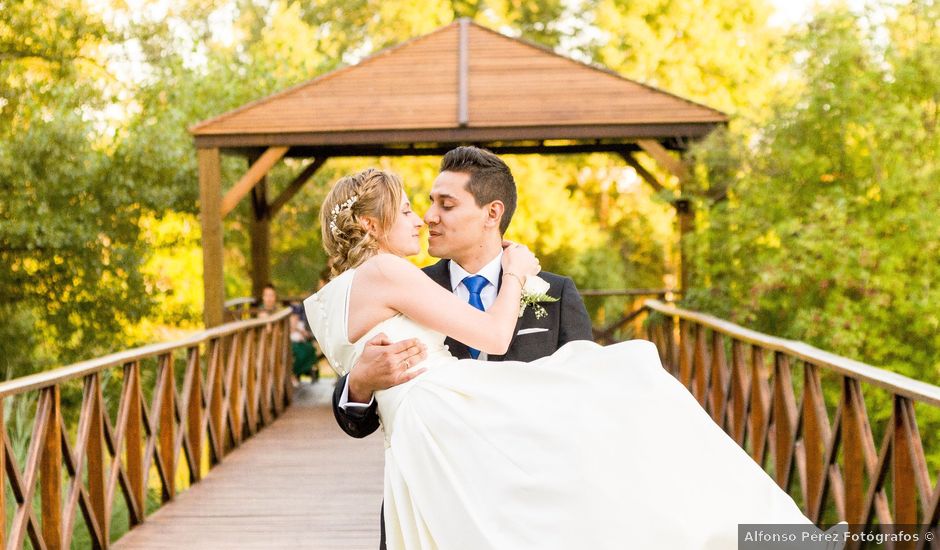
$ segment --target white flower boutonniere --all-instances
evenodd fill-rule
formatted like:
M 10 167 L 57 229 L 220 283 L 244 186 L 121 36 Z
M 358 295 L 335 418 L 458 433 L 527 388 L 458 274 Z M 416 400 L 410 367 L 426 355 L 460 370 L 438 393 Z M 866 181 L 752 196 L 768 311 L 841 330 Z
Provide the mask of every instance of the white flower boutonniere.
M 550 286 L 545 280 L 537 276 L 528 276 L 522 290 L 522 295 L 520 303 L 520 308 L 519 317 L 522 317 L 527 307 L 532 306 L 536 319 L 540 319 L 547 315 L 546 309 L 539 303 L 555 302 L 560 299 L 552 297 L 547 294 Z

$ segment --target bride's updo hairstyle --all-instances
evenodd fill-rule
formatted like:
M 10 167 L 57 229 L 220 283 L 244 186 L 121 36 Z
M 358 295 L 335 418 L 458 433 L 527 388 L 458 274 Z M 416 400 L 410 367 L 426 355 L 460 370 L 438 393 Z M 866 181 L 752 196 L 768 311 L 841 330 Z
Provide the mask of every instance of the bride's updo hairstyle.
M 333 277 L 347 270 L 358 266 L 377 253 L 380 242 L 388 233 L 396 218 L 401 204 L 403 189 L 400 178 L 396 174 L 372 168 L 339 179 L 333 186 L 321 207 L 320 216 L 323 245 L 329 257 L 328 262 Z M 373 228 L 374 234 L 368 231 L 363 220 L 367 217 L 377 221 L 377 227 Z

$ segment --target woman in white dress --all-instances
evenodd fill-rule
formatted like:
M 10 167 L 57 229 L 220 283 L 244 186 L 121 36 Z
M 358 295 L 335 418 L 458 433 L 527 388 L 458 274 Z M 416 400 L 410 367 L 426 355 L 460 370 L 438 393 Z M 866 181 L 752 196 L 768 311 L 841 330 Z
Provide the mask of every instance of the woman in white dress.
M 305 303 L 313 331 L 331 365 L 341 373 L 354 365 L 367 341 L 381 331 L 392 341 L 417 337 L 429 348 L 422 375 L 375 395 L 385 437 L 385 523 L 388 549 L 547 550 L 649 548 L 736 549 L 739 523 L 810 524 L 790 497 L 717 426 L 682 385 L 663 369 L 653 343 L 637 340 L 604 347 L 585 341 L 570 342 L 550 356 L 532 363 L 457 360 L 442 344 L 446 335 L 489 354 L 503 354 L 513 335 L 525 279 L 539 272 L 538 260 L 524 246 L 512 244 L 502 254 L 503 280 L 496 302 L 485 312 L 473 308 L 434 282 L 403 257 L 418 253 L 421 219 L 413 212 L 396 175 L 370 170 L 337 181 L 321 208 L 323 239 L 335 277 Z

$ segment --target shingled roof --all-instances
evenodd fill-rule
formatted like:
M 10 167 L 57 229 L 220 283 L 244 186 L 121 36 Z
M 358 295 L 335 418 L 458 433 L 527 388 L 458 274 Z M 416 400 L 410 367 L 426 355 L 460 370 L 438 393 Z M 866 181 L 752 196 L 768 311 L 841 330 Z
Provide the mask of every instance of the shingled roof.
M 529 42 L 509 37 L 466 20 L 460 20 L 431 33 L 379 52 L 361 61 L 199 123 L 190 128 L 198 147 L 314 146 L 348 144 L 374 144 L 430 142 L 449 143 L 494 140 L 527 140 L 605 138 L 695 138 L 728 119 L 719 111 L 623 77 L 611 71 L 575 61 Z

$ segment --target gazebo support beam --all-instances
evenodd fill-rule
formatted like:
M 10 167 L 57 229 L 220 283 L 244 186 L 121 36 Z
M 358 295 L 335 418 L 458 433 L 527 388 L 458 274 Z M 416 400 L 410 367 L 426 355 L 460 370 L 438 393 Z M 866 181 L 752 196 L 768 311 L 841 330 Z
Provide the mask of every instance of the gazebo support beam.
M 249 224 L 250 240 L 251 264 L 252 295 L 258 299 L 260 303 L 264 286 L 271 281 L 270 234 L 270 212 L 267 200 L 267 183 L 266 176 L 262 176 L 260 180 L 251 188 L 251 199 L 252 211 Z M 249 157 L 249 161 L 252 166 L 257 164 L 258 159 Z
M 272 278 L 271 270 L 272 266 L 271 257 L 271 221 L 279 210 L 290 200 L 326 161 L 326 156 L 311 162 L 288 186 L 277 198 L 274 202 L 269 204 L 267 194 L 268 190 L 266 176 L 262 176 L 260 180 L 252 187 L 251 192 L 252 215 L 250 219 L 251 269 L 252 289 L 252 295 L 260 301 L 265 286 L 271 282 Z M 259 164 L 260 156 L 249 157 L 249 163 L 253 167 Z
M 254 187 L 257 183 L 261 181 L 270 170 L 288 151 L 290 147 L 269 147 L 257 160 L 253 162 L 246 173 L 242 177 L 228 192 L 222 201 L 221 210 L 221 214 L 223 217 L 232 211 L 235 207 Z
M 620 151 L 619 153 L 628 166 L 632 167 L 640 177 L 650 185 L 657 192 L 663 192 L 667 190 L 657 179 L 654 175 L 644 168 L 630 152 L 626 151 Z
M 694 213 L 691 201 L 683 196 L 683 184 L 689 179 L 689 174 L 681 158 L 675 158 L 658 142 L 654 140 L 641 139 L 636 142 L 644 152 L 655 160 L 658 165 L 677 178 L 679 185 L 679 195 L 673 202 L 678 220 L 679 246 L 679 278 L 682 291 L 686 291 L 690 287 L 688 257 L 686 250 L 687 235 L 694 230 Z
M 643 151 L 651 157 L 660 165 L 681 182 L 685 181 L 689 176 L 681 159 L 677 159 L 670 155 L 667 149 L 661 145 L 658 141 L 645 139 L 639 139 L 637 143 Z
M 220 151 L 216 148 L 201 148 L 197 150 L 200 191 L 200 216 L 202 235 L 204 295 L 203 315 L 206 328 L 222 325 L 224 302 L 223 267 L 223 236 L 221 202 L 221 168 Z
M 429 128 L 335 131 L 285 132 L 274 130 L 266 133 L 196 134 L 194 144 L 198 147 L 242 148 L 253 147 L 286 146 L 296 147 L 337 145 L 346 146 L 377 144 L 426 143 L 448 143 L 454 146 L 464 143 L 482 143 L 539 140 L 579 140 L 612 139 L 625 141 L 639 139 L 665 141 L 672 144 L 675 138 L 695 139 L 703 137 L 721 123 L 651 123 L 608 124 L 558 124 L 532 127 L 528 126 Z
M 682 198 L 672 201 L 678 217 L 679 227 L 679 264 L 681 289 L 684 293 L 688 291 L 690 282 L 689 277 L 690 275 L 688 262 L 689 256 L 686 250 L 688 240 L 687 235 L 693 232 L 695 224 L 695 216 L 692 204 L 690 200 L 686 198 Z
M 269 209 L 270 217 L 275 217 L 285 204 L 289 202 L 296 194 L 323 165 L 329 157 L 322 156 L 317 158 L 307 165 L 304 169 L 270 205 Z
M 302 158 L 318 158 L 322 157 L 339 158 L 420 156 L 442 156 L 462 143 L 434 144 L 391 146 L 378 145 L 320 146 L 293 146 L 285 157 Z M 635 143 L 590 143 L 557 145 L 488 143 L 484 142 L 477 144 L 499 155 L 512 154 L 553 154 L 618 153 L 622 151 L 642 151 Z M 231 154 L 246 154 L 246 149 L 230 149 Z

